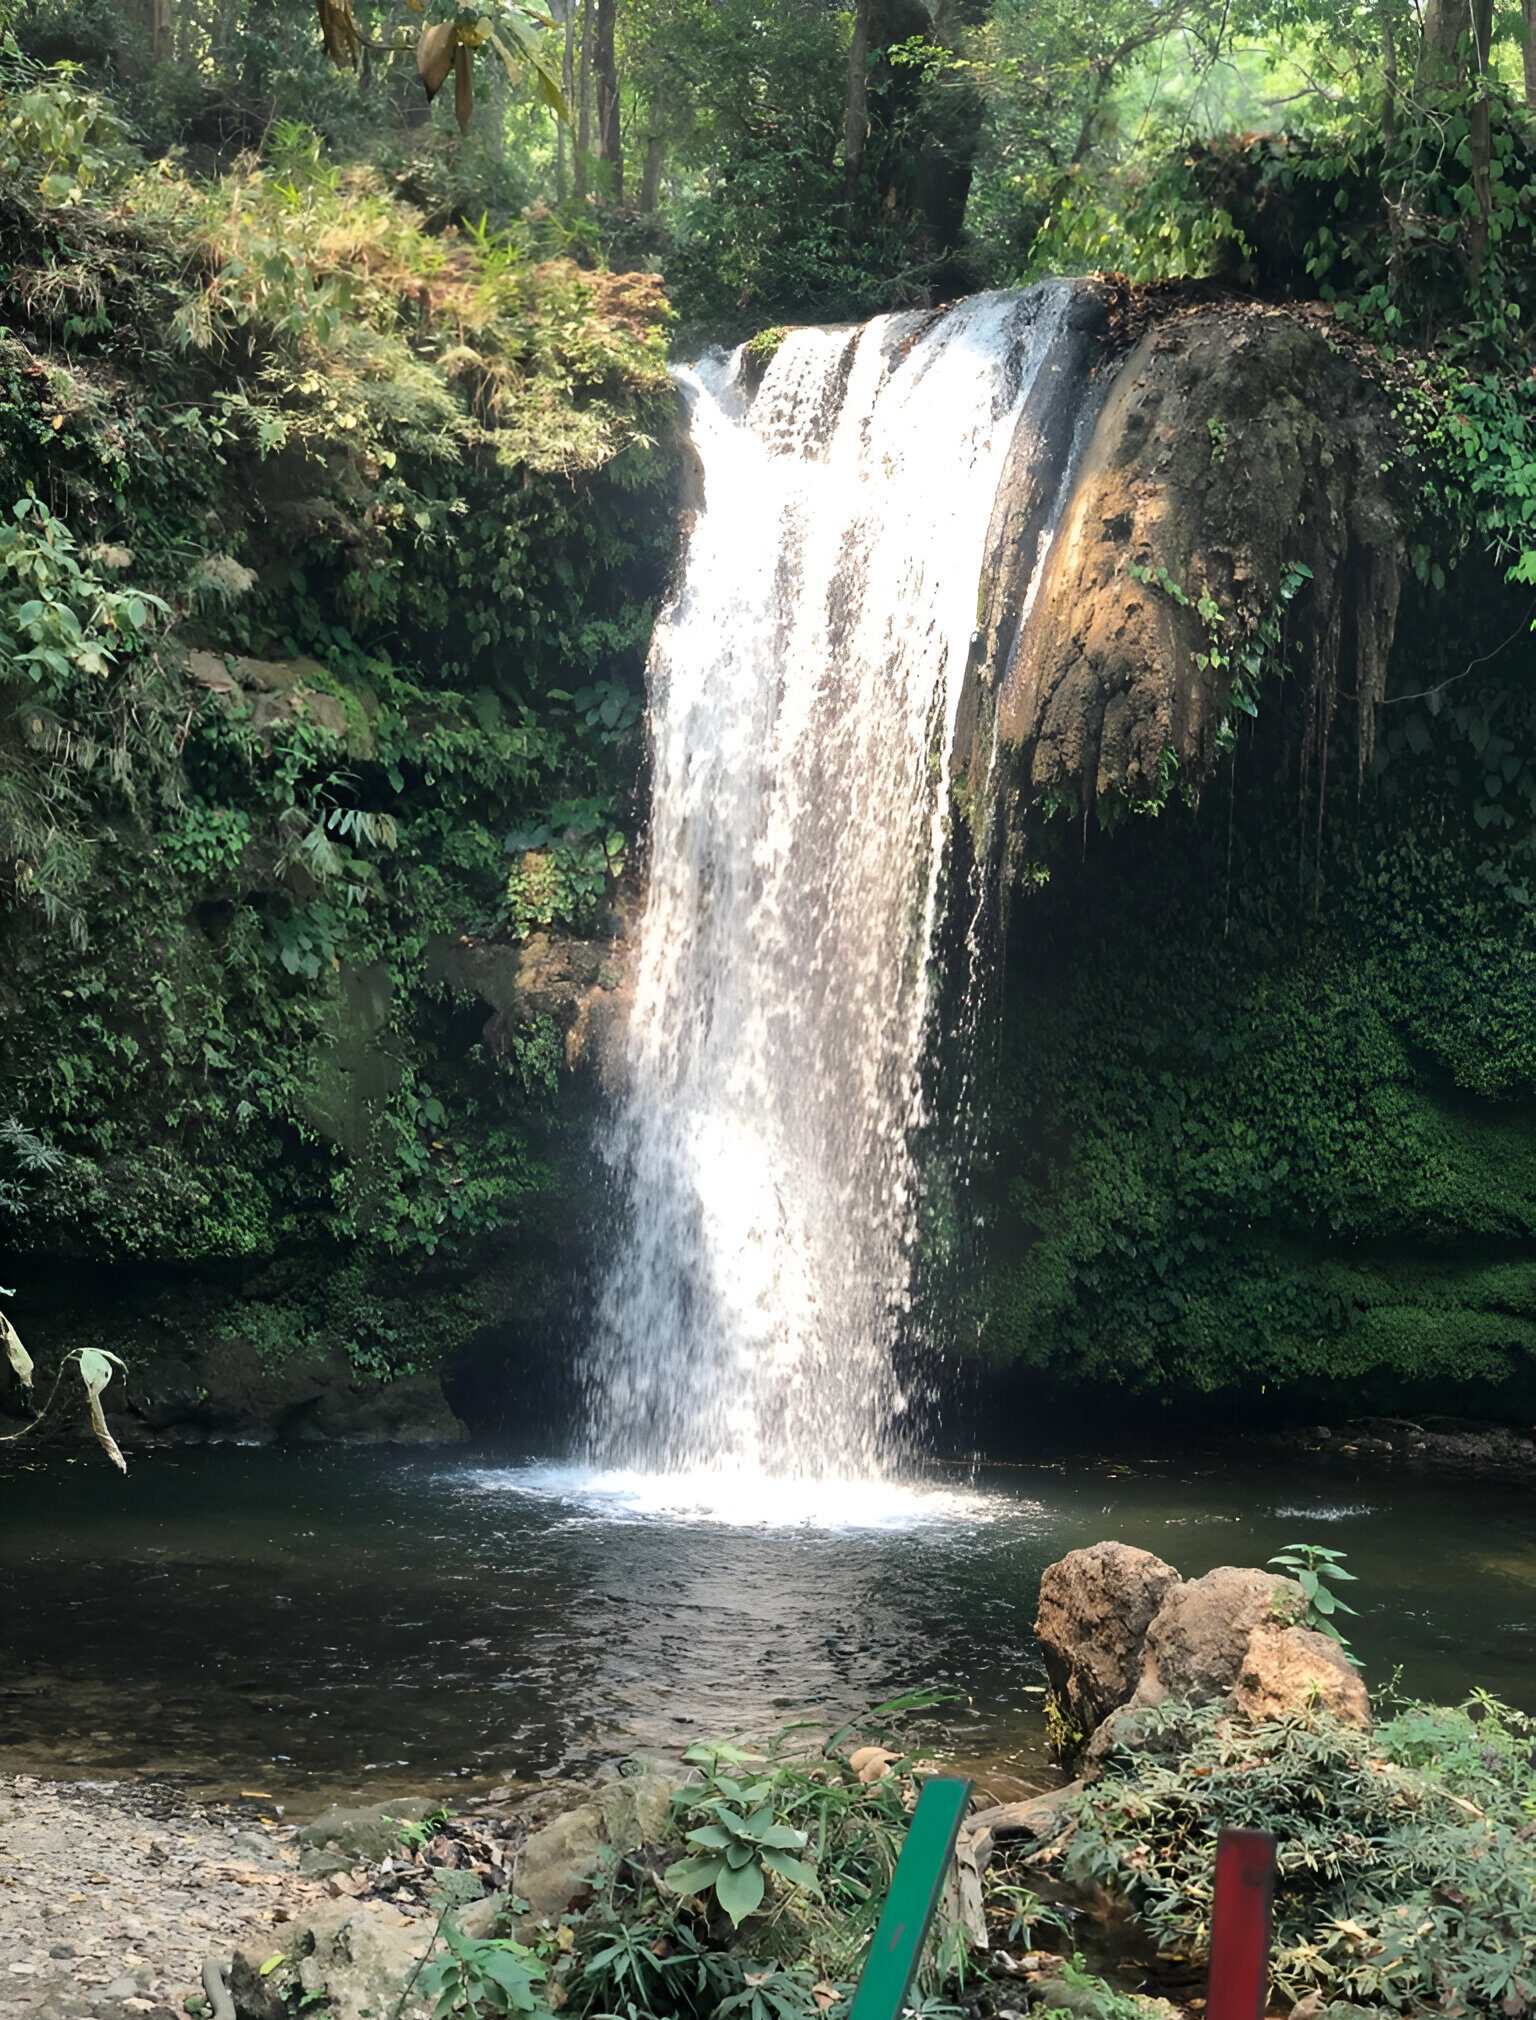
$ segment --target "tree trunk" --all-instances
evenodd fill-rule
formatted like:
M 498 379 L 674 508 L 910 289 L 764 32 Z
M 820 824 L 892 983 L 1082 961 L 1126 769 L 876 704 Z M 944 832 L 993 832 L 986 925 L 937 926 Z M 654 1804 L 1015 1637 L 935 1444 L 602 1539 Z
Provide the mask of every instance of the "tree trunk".
M 1396 47 L 1389 7 L 1383 5 L 1381 17 L 1381 56 L 1383 83 L 1381 121 L 1384 140 L 1389 147 L 1396 138 L 1397 121 L 1398 73 Z M 1536 0 L 1529 0 L 1529 4 L 1536 5 Z
M 643 214 L 653 212 L 658 204 L 666 154 L 664 109 L 660 102 L 653 100 L 649 109 L 648 127 L 638 207 Z
M 1488 74 L 1494 0 L 1426 0 L 1418 77 L 1421 88 L 1448 90 Z M 1479 277 L 1486 251 L 1491 203 L 1491 105 L 1485 87 L 1478 89 L 1468 108 L 1469 142 L 1475 208 L 1468 232 L 1468 261 L 1473 281 Z
M 1424 8 L 1420 70 L 1421 81 L 1443 84 L 1462 73 L 1461 48 L 1463 36 L 1469 38 L 1479 74 L 1486 69 L 1492 22 L 1493 0 L 1427 0 Z
M 579 66 L 578 115 L 575 149 L 574 178 L 575 195 L 579 199 L 585 198 L 588 188 L 588 173 L 591 145 L 592 81 L 592 43 L 591 22 L 592 0 L 582 0 Z
M 868 80 L 867 73 L 872 7 L 872 0 L 856 0 L 854 28 L 850 54 L 843 142 L 844 176 L 844 202 L 850 205 L 856 200 L 863 149 L 868 129 Z
M 568 114 L 574 117 L 576 100 L 574 51 L 575 45 L 575 0 L 566 0 L 563 29 L 562 88 Z M 566 170 L 567 120 L 557 121 L 556 185 L 557 201 L 563 203 L 566 195 Z
M 1522 10 L 1524 29 L 1523 63 L 1524 69 L 1524 98 L 1527 109 L 1536 113 L 1536 0 L 1522 0 Z
M 623 203 L 623 169 L 619 95 L 614 39 L 615 31 L 616 0 L 596 0 L 593 62 L 595 79 L 596 126 L 596 154 L 612 168 L 609 197 L 616 204 Z

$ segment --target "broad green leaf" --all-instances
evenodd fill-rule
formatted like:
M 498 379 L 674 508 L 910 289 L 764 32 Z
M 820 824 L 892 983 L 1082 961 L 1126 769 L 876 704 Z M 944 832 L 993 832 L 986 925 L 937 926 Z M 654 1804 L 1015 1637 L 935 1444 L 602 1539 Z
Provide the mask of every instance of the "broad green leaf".
M 750 1843 L 736 1842 L 731 1845 L 725 1855 L 727 1865 L 733 1870 L 741 1870 L 753 1861 L 756 1855 L 754 1847 Z
M 540 97 L 562 120 L 569 124 L 570 112 L 557 74 L 544 54 L 535 35 L 512 13 L 502 22 L 520 56 L 533 70 Z M 488 38 L 514 85 L 520 81 L 512 53 L 495 33 Z M 714 1749 L 717 1758 L 748 1758 L 734 1748 L 728 1756 L 720 1749 Z
M 804 1846 L 807 1842 L 807 1834 L 784 1824 L 772 1824 L 758 1834 L 758 1841 L 761 1846 L 792 1850 Z
M 724 1868 L 724 1859 L 717 1858 L 690 1858 L 676 1862 L 667 1869 L 663 1876 L 664 1883 L 676 1892 L 684 1894 L 701 1894 L 713 1885 Z
M 762 1869 L 755 1861 L 737 1869 L 728 1868 L 722 1871 L 716 1883 L 716 1898 L 737 1928 L 761 1903 L 766 1888 Z
M 734 1835 L 721 1824 L 714 1824 L 687 1833 L 687 1842 L 712 1850 L 722 1851 L 737 1841 Z
M 762 1853 L 762 1863 L 772 1871 L 794 1884 L 809 1890 L 818 1890 L 818 1877 L 815 1867 L 809 1862 L 791 1857 L 787 1852 L 769 1848 Z

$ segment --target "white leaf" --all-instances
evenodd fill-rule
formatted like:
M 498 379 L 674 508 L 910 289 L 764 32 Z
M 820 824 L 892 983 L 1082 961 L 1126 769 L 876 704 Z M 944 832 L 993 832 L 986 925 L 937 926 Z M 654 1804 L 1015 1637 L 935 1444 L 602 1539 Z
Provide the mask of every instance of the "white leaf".
M 33 1362 L 16 1331 L 4 1314 L 0 1312 L 0 1341 L 4 1346 L 6 1358 L 24 1387 L 31 1388 L 33 1384 Z
M 126 1372 L 125 1364 L 115 1355 L 105 1350 L 86 1348 L 79 1352 L 78 1363 L 82 1379 L 89 1393 L 97 1397 L 111 1380 L 114 1366 Z
M 110 1381 L 114 1364 L 121 1369 L 125 1365 L 118 1357 L 104 1350 L 89 1348 L 78 1352 L 78 1366 L 87 1392 L 93 1432 L 110 1461 L 121 1471 L 127 1473 L 126 1462 L 107 1425 L 100 1401 L 100 1393 Z

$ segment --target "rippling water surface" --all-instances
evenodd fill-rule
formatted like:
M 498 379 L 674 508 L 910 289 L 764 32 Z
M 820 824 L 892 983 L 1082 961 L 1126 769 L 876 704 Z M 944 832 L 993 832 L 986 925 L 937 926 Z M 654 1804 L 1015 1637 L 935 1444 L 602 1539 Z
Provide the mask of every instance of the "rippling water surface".
M 1067 1549 L 1111 1535 L 1153 1549 L 1192 1575 L 1224 1562 L 1258 1563 L 1286 1541 L 1310 1537 L 1346 1550 L 1358 1575 L 1356 1640 L 1377 1683 L 1401 1665 L 1405 1689 L 1450 1697 L 1480 1683 L 1536 1710 L 1536 1538 L 1526 1493 L 1231 1461 L 932 1469 L 907 1485 L 767 1487 L 722 1473 L 671 1479 L 473 1460 L 225 1449 L 140 1458 L 124 1481 L 93 1459 L 44 1462 L 0 1474 L 0 1764 L 67 1775 L 156 1774 L 215 1790 L 260 1789 L 301 1810 L 353 1790 L 389 1793 L 576 1769 L 632 1752 L 664 1757 L 698 1738 L 841 1717 L 906 1688 L 934 1684 L 960 1699 L 933 1715 L 928 1737 L 1000 1776 L 1043 1781 L 1042 1676 L 1030 1631 L 1040 1569 Z

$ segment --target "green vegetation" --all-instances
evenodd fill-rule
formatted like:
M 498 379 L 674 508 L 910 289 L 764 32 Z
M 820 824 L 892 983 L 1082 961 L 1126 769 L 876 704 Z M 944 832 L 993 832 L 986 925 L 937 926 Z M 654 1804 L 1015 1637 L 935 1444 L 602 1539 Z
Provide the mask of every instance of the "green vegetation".
M 548 1975 L 532 1948 L 506 1939 L 474 1940 L 464 1937 L 448 1917 L 439 1926 L 446 1954 L 430 1963 L 420 1976 L 421 1992 L 433 2002 L 433 2020 L 449 2020 L 450 2015 L 530 2013 L 541 2009 L 537 1989 Z
M 1348 1653 L 1349 1644 L 1334 1618 L 1338 1614 L 1354 1615 L 1355 1611 L 1332 1588 L 1337 1583 L 1354 1582 L 1356 1575 L 1343 1566 L 1344 1553 L 1319 1544 L 1292 1544 L 1266 1561 L 1271 1566 L 1289 1572 L 1301 1586 L 1307 1604 L 1300 1624 L 1330 1638 Z M 1351 1655 L 1350 1660 L 1358 1665 L 1358 1658 Z
M 1296 758 L 1306 700 L 1297 681 L 1266 690 L 1259 717 L 1196 805 L 1177 795 L 1155 821 L 1128 821 L 1092 839 L 1044 830 L 1040 855 L 1050 879 L 1016 906 L 1020 954 L 1010 960 L 990 1210 L 992 1351 L 1068 1377 L 1162 1390 L 1285 1387 L 1320 1396 L 1347 1382 L 1355 1398 L 1426 1402 L 1437 1382 L 1517 1408 L 1536 1344 L 1530 1249 L 1536 1230 L 1536 1141 L 1530 1133 L 1536 1062 L 1536 926 L 1530 864 L 1535 694 L 1527 654 L 1469 668 L 1488 647 L 1437 629 L 1433 594 L 1418 593 L 1401 625 L 1427 647 L 1398 678 L 1371 770 L 1359 792 L 1340 763 L 1324 806 Z M 1506 615 L 1491 584 L 1488 611 L 1501 627 Z
M 1226 1826 L 1270 1829 L 1278 1840 L 1273 1987 L 1286 2000 L 1316 1994 L 1337 2020 L 1356 2015 L 1454 2010 L 1506 2016 L 1526 2010 L 1536 1979 L 1534 1723 L 1480 1692 L 1456 1708 L 1399 1700 L 1372 1730 L 1341 1725 L 1320 1710 L 1254 1725 L 1217 1707 L 1172 1703 L 1139 1712 L 1090 1785 L 1068 1803 L 1049 1851 L 1026 1837 L 997 1843 L 981 1879 L 988 1950 L 946 1896 L 913 1993 L 918 2014 L 1058 2013 L 1079 2020 L 1162 2020 L 1182 2009 L 1153 1996 L 1163 1987 L 1181 2003 L 1206 1964 L 1217 1831 Z M 508 1907 L 517 1939 L 467 1940 L 444 1913 L 445 1955 L 424 1974 L 439 2012 L 541 2010 L 549 1989 L 580 2020 L 618 2014 L 636 2020 L 799 2020 L 847 2012 L 924 1769 L 895 1744 L 880 1778 L 863 1783 L 837 1747 L 812 1752 L 784 1733 L 756 1754 L 716 1743 L 691 1750 L 706 1779 L 679 1790 L 664 1843 L 608 1855 L 589 1902 L 550 1922 Z M 810 1842 L 819 1884 L 768 1871 L 758 1904 L 736 1915 L 661 1868 L 699 1813 L 738 1801 L 711 1793 L 741 1773 L 752 1801 Z M 1136 1934 L 1112 1915 L 1093 1969 L 1073 1948 L 1085 1901 L 1102 1917 L 1106 1900 L 1130 1908 Z
M 1340 1726 L 1323 1715 L 1248 1726 L 1209 1708 L 1168 1705 L 1140 1715 L 1147 1751 L 1112 1753 L 1107 1774 L 1076 1802 L 1077 1829 L 1064 1866 L 1069 1881 L 1101 1887 L 1129 1901 L 1164 1955 L 1199 1959 L 1209 1942 L 1214 1834 L 1223 1826 L 1264 1828 L 1278 1837 L 1272 1984 L 1291 2000 L 1316 1992 L 1331 2010 L 1523 2012 L 1536 1988 L 1536 1850 L 1530 1720 L 1481 1695 L 1454 1709 L 1409 1703 L 1371 1732 Z
M 580 1919 L 559 1978 L 577 2016 L 624 2013 L 678 2020 L 804 2020 L 848 1999 L 901 1849 L 913 1793 L 913 1758 L 890 1731 L 889 1772 L 864 1782 L 840 1751 L 807 1749 L 790 1730 L 756 1753 L 717 1743 L 690 1749 L 688 1757 L 704 1780 L 683 1786 L 674 1801 L 674 1832 L 688 1855 L 656 1873 L 641 1854 L 611 1862 L 596 1900 Z M 951 1928 L 932 1945 L 919 1983 L 935 1994 L 965 1954 L 962 1936 Z M 735 1880 L 714 1873 L 717 1853 Z M 730 1864 L 737 1845 L 747 1853 L 739 1865 Z
M 13 170 L 0 194 L 7 292 L 0 366 L 0 642 L 11 684 L 0 773 L 0 860 L 6 876 L 3 1188 L 9 1246 L 31 1254 L 189 1262 L 305 1253 L 316 1260 L 315 1296 L 334 1305 L 336 1258 L 458 1265 L 553 1182 L 560 1035 L 549 1017 L 498 1018 L 445 980 L 445 949 L 549 926 L 590 932 L 611 900 L 632 826 L 641 659 L 672 538 L 672 394 L 663 366 L 667 310 L 653 279 L 580 269 L 532 225 L 432 234 L 371 165 L 332 166 L 312 131 L 277 121 L 261 156 L 204 181 L 142 159 L 114 108 L 70 73 L 45 72 L 8 41 L 0 53 Z M 343 1316 L 342 1339 L 372 1374 L 388 1375 L 454 1343 L 418 1279 L 408 1328 Z M 304 1337 L 303 1286 L 267 1316 L 278 1354 Z M 532 908 L 519 892 L 545 860 L 558 870 Z
M 737 1927 L 761 1906 L 770 1874 L 799 1888 L 815 1891 L 817 1884 L 814 1861 L 797 1856 L 807 1846 L 808 1834 L 781 1820 L 776 1810 L 774 1781 L 753 1772 L 754 1758 L 733 1748 L 690 1749 L 684 1757 L 705 1770 L 704 1791 L 686 1795 L 688 1818 L 704 1818 L 685 1833 L 692 1854 L 667 1868 L 664 1883 L 679 1893 L 705 1899 L 711 1896 Z

